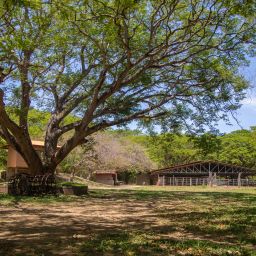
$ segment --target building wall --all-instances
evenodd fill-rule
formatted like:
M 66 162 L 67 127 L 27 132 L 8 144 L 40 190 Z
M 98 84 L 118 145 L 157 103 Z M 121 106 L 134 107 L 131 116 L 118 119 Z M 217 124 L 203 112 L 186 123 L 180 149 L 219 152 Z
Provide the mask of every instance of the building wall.
M 95 174 L 95 180 L 96 182 L 108 185 L 114 185 L 115 182 L 114 181 L 113 175 L 111 174 L 107 174 L 107 173 L 105 174 Z
M 26 168 L 28 167 L 26 163 L 20 154 L 11 147 L 9 145 L 8 152 L 8 157 L 7 164 L 7 168 Z
M 6 184 L 0 184 L 0 194 L 7 194 L 8 192 L 8 185 Z
M 7 165 L 6 180 L 10 179 L 10 178 L 18 173 L 24 173 L 31 174 L 30 170 L 28 168 L 27 164 L 21 155 L 14 149 L 10 146 L 8 148 Z M 39 155 L 40 153 L 41 151 L 42 153 L 43 148 L 35 148 Z

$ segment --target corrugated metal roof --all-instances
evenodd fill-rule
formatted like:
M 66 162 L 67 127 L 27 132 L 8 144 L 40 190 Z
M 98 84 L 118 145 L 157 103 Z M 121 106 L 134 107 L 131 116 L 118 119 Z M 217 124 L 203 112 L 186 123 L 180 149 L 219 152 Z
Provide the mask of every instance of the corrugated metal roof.
M 256 170 L 251 168 L 241 166 L 232 164 L 229 164 L 221 162 L 211 160 L 209 161 L 197 161 L 184 164 L 181 164 L 168 167 L 155 170 L 151 171 L 151 174 L 156 174 L 165 173 L 173 171 L 177 169 L 184 168 L 188 167 L 188 168 L 198 164 L 211 164 L 220 165 L 232 168 L 237 168 L 241 170 L 241 171 L 256 172 Z

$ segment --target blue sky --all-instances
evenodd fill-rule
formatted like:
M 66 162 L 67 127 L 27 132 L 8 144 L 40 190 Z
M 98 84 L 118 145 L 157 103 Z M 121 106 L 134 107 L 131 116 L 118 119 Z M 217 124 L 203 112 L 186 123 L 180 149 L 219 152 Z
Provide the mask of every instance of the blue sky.
M 250 59 L 250 64 L 248 67 L 244 67 L 240 68 L 240 71 L 242 75 L 244 75 L 247 80 L 250 81 L 250 88 L 248 89 L 247 96 L 242 102 L 242 106 L 241 107 L 235 114 L 235 120 L 230 114 L 229 117 L 229 124 L 227 124 L 223 121 L 219 121 L 219 124 L 217 128 L 219 129 L 220 133 L 229 133 L 236 130 L 243 129 L 250 129 L 251 126 L 256 126 L 256 57 Z M 135 129 L 137 128 L 136 123 L 137 122 L 133 122 L 127 126 L 131 129 Z
M 242 105 L 242 107 L 237 111 L 236 116 L 236 117 L 239 122 L 239 125 L 230 115 L 230 121 L 231 125 L 228 125 L 221 121 L 220 120 L 218 129 L 219 128 L 220 132 L 226 133 L 229 132 L 239 129 L 243 128 L 244 129 L 249 129 L 251 125 L 252 126 L 256 126 L 256 58 L 252 59 L 250 59 L 251 61 L 250 66 L 241 68 L 241 73 L 249 80 L 251 84 L 251 88 L 248 90 L 247 94 L 247 98 L 243 100 Z

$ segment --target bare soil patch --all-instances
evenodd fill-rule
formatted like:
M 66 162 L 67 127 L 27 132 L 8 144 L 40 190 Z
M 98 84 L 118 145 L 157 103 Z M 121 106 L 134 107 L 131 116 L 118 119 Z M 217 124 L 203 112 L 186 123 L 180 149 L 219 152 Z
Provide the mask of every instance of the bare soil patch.
M 255 194 L 245 193 L 200 192 L 129 190 L 122 190 L 94 190 L 88 197 L 70 197 L 57 200 L 53 199 L 48 200 L 18 199 L 0 205 L 0 255 L 107 255 L 252 255 L 255 248 L 256 236 L 254 228 L 256 223 L 255 216 Z

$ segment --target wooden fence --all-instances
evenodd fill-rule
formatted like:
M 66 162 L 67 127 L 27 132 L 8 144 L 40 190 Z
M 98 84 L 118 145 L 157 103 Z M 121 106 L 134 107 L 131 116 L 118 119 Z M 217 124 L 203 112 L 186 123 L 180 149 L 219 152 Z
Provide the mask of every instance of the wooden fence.
M 163 186 L 200 186 L 204 185 L 223 186 L 256 186 L 256 181 L 251 179 L 246 178 L 246 179 L 219 179 L 220 178 L 212 179 L 208 178 L 192 177 L 174 177 L 160 176 L 158 180 L 158 185 Z

